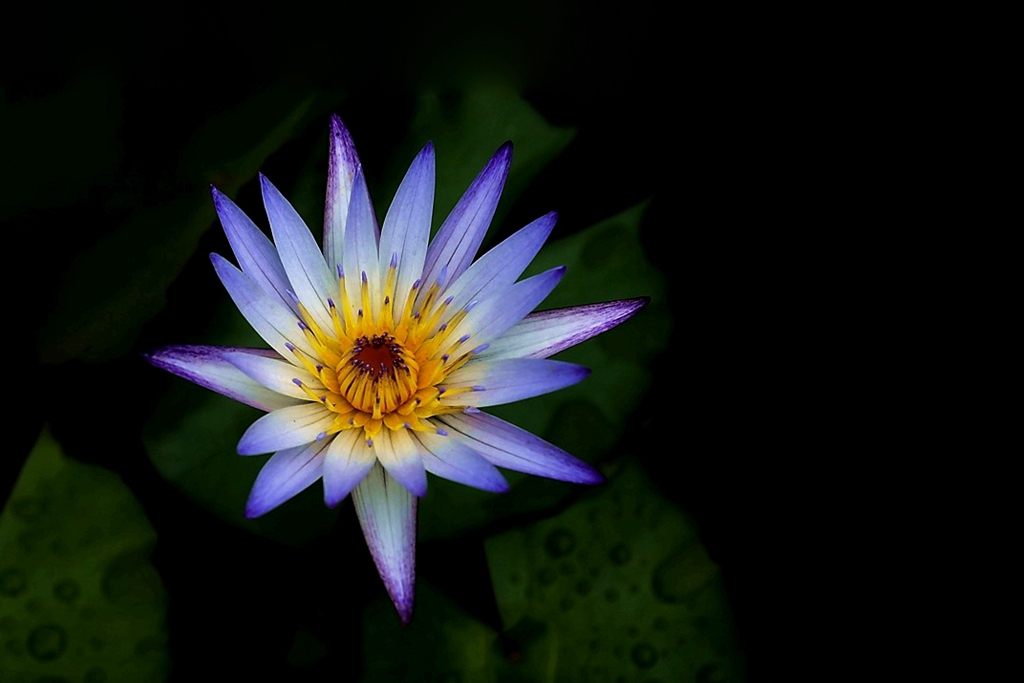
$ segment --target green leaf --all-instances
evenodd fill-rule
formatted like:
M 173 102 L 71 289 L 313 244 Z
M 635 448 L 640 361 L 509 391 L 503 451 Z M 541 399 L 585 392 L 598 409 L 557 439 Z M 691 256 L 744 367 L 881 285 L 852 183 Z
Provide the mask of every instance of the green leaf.
M 98 466 L 83 464 L 65 457 L 48 431 L 44 431 L 24 466 L 10 500 L 0 517 L 0 636 L 4 650 L 0 663 L 0 679 L 7 681 L 33 680 L 106 681 L 132 680 L 165 681 L 169 670 L 165 614 L 167 599 L 161 580 L 149 558 L 157 537 L 139 504 L 118 476 Z
M 532 624 L 542 624 L 557 647 L 555 680 L 569 682 L 594 680 L 715 681 L 742 680 L 742 666 L 727 601 L 717 570 L 702 546 L 692 523 L 679 509 L 659 495 L 636 464 L 628 462 L 605 488 L 596 490 L 559 515 L 485 540 L 485 546 L 501 615 L 509 633 Z

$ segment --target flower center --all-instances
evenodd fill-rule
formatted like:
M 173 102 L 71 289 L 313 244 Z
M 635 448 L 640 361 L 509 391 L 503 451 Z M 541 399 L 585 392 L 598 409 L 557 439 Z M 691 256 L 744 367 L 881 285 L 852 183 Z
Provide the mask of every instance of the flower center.
M 353 407 L 364 412 L 386 414 L 395 410 L 409 399 L 416 390 L 417 374 L 412 368 L 416 363 L 392 334 L 383 333 L 356 337 L 350 351 L 343 356 L 336 370 L 340 392 Z

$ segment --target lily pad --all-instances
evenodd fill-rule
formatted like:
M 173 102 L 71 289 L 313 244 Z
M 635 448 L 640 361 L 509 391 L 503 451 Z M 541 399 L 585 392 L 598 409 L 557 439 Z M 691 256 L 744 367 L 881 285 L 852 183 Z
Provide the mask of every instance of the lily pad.
M 607 486 L 591 493 L 557 516 L 486 539 L 485 546 L 501 617 L 508 633 L 540 623 L 557 645 L 553 680 L 567 682 L 634 680 L 657 681 L 742 681 L 743 666 L 726 597 L 716 568 L 704 549 L 689 518 L 654 489 L 639 466 L 629 461 Z
M 11 497 L 0 517 L 0 637 L 4 654 L 0 658 L 0 679 L 7 681 L 166 681 L 170 663 L 167 646 L 166 617 L 167 597 L 159 575 L 149 560 L 157 536 L 136 499 L 118 476 L 102 468 L 66 458 L 50 434 L 44 430 L 24 467 Z

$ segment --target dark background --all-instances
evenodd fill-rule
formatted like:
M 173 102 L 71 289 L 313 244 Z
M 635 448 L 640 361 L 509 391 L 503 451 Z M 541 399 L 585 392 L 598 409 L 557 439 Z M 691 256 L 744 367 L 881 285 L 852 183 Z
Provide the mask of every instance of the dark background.
M 75 8 L 55 18 L 37 6 L 30 41 L 2 47 L 3 221 L 7 244 L 11 331 L 19 398 L 9 458 L 2 460 L 6 496 L 43 422 L 48 423 L 70 456 L 117 471 L 138 496 L 160 537 L 155 562 L 170 595 L 171 651 L 175 680 L 241 680 L 253 674 L 288 677 L 284 662 L 294 621 L 329 620 L 312 592 L 253 603 L 269 576 L 287 576 L 294 558 L 211 516 L 163 481 L 149 463 L 132 420 L 146 414 L 147 386 L 166 387 L 134 354 L 175 340 L 173 312 L 146 323 L 129 348 L 97 361 L 51 354 L 53 331 L 69 321 L 54 319 L 63 273 L 76 254 L 112 234 L 141 207 L 156 210 L 216 184 L 240 183 L 239 203 L 256 207 L 259 195 L 248 178 L 202 178 L 202 142 L 195 139 L 206 123 L 253 101 L 263 102 L 267 118 L 249 122 L 257 131 L 306 98 L 314 98 L 307 126 L 259 166 L 279 187 L 288 188 L 323 135 L 331 111 L 340 114 L 353 132 L 370 178 L 382 178 L 423 88 L 450 95 L 497 83 L 517 90 L 550 123 L 578 130 L 566 151 L 539 174 L 506 215 L 505 232 L 553 208 L 562 216 L 553 239 L 649 199 L 641 234 L 648 260 L 667 275 L 673 326 L 670 347 L 655 363 L 655 381 L 642 407 L 631 415 L 628 444 L 662 492 L 693 517 L 729 596 L 750 681 L 771 678 L 773 617 L 785 604 L 774 582 L 786 533 L 788 503 L 772 482 L 785 466 L 789 417 L 777 401 L 786 376 L 775 351 L 785 334 L 791 276 L 772 255 L 785 254 L 796 239 L 792 231 L 768 228 L 801 217 L 791 206 L 784 135 L 790 129 L 781 74 L 762 66 L 755 49 L 742 45 L 735 32 L 746 20 L 684 10 L 680 19 L 655 12 L 652 3 L 629 3 L 609 12 L 569 2 L 519 4 L 484 10 L 472 3 L 407 8 L 399 5 L 348 6 L 307 12 L 265 3 L 211 3 L 189 7 L 156 4 Z M 440 543 L 420 548 L 420 572 L 439 585 L 470 586 L 465 602 L 480 619 L 499 627 L 480 548 Z M 331 547 L 363 544 L 353 515 L 343 515 L 328 539 L 305 550 L 329 566 Z M 352 570 L 365 587 L 380 585 L 368 556 Z M 218 229 L 202 235 L 196 252 L 225 251 Z M 98 449 L 97 429 L 118 447 Z M 191 259 L 185 269 L 209 268 L 204 259 Z M 217 619 L 205 618 L 210 603 L 218 604 Z M 183 549 L 203 563 L 181 562 Z M 370 589 L 345 599 L 366 602 Z

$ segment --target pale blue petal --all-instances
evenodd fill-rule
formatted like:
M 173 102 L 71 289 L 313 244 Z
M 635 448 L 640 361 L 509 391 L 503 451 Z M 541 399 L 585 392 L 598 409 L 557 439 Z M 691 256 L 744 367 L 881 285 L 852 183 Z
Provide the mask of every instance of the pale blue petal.
M 427 252 L 423 278 L 424 283 L 434 282 L 445 269 L 449 280 L 456 278 L 469 268 L 486 233 L 492 219 L 510 167 L 512 155 L 512 143 L 506 142 L 496 152 L 467 190 L 439 229 Z
M 212 187 L 212 195 L 216 210 L 232 250 L 242 271 L 269 294 L 274 295 L 284 301 L 297 312 L 288 295 L 290 288 L 286 274 L 277 250 L 270 240 L 232 200 Z
M 588 464 L 532 434 L 498 418 L 483 412 L 471 413 L 458 413 L 439 416 L 433 419 L 444 424 L 450 438 L 456 438 L 496 466 L 568 482 L 592 484 L 603 482 L 603 477 Z
M 333 439 L 326 452 L 323 468 L 325 503 L 333 508 L 344 499 L 365 477 L 376 461 L 376 454 L 366 445 L 362 429 L 349 429 L 338 433 Z
M 553 290 L 565 273 L 565 266 L 560 266 L 516 283 L 509 288 L 504 295 L 494 296 L 474 307 L 450 335 L 456 339 L 469 334 L 468 347 L 478 347 L 499 337 L 529 313 Z
M 364 175 L 359 168 L 353 187 L 346 226 L 343 261 L 343 267 L 348 295 L 352 306 L 357 309 L 362 308 L 361 286 L 363 273 L 367 278 L 371 304 L 378 310 L 381 304 L 377 241 L 378 239 L 377 224 L 366 188 Z
M 446 479 L 491 492 L 501 493 L 509 491 L 508 483 L 498 470 L 478 453 L 463 444 L 459 439 L 430 432 L 414 432 L 412 436 L 420 442 L 423 461 L 426 471 Z
M 493 360 L 511 358 L 545 358 L 589 339 L 620 324 L 631 317 L 650 300 L 645 297 L 604 303 L 590 304 L 531 313 L 500 337 L 491 343 L 488 348 L 479 354 L 480 359 Z
M 295 382 L 296 378 L 314 391 L 322 391 L 326 388 L 316 376 L 304 369 L 278 358 L 275 353 L 273 357 L 230 351 L 222 354 L 223 358 L 261 385 L 275 392 L 308 402 L 310 396 Z
M 352 493 L 358 518 L 371 553 L 380 575 L 403 623 L 407 623 L 411 617 L 414 599 L 416 518 L 417 499 L 403 486 L 389 476 L 378 462 Z
M 336 289 L 336 278 L 328 269 L 318 245 L 303 220 L 288 201 L 270 182 L 266 177 L 260 174 L 263 199 L 275 244 L 294 293 L 322 328 L 331 330 L 332 320 L 328 310 L 327 301 Z
M 321 475 L 325 449 L 327 444 L 323 442 L 314 442 L 305 445 L 280 451 L 274 454 L 262 468 L 253 486 L 245 508 L 246 517 L 255 518 L 275 508 L 296 495 L 314 483 Z
M 225 354 L 243 354 L 258 358 L 278 358 L 277 354 L 269 350 L 206 346 L 168 346 L 142 355 L 146 360 L 156 366 L 218 393 L 261 410 L 270 411 L 298 404 L 296 400 L 266 388 L 247 376 L 224 358 Z
M 330 127 L 330 142 L 323 236 L 324 255 L 329 271 L 334 274 L 337 265 L 343 263 L 344 237 L 350 199 L 355 176 L 360 163 L 351 135 L 337 115 L 332 115 Z
M 240 455 L 256 455 L 294 447 L 315 441 L 331 426 L 335 415 L 320 403 L 308 402 L 301 404 L 276 410 L 263 416 L 254 422 L 241 437 L 237 449 Z
M 419 444 L 410 437 L 409 430 L 403 429 L 394 431 L 384 428 L 373 442 L 373 448 L 377 458 L 390 475 L 409 490 L 414 495 L 420 497 L 426 494 L 427 486 L 427 479 Z
M 422 275 L 431 223 L 435 182 L 435 159 L 433 145 L 428 143 L 414 160 L 399 187 L 385 218 L 381 233 L 379 249 L 379 267 L 381 273 L 386 273 L 392 258 L 397 259 L 397 273 L 394 308 L 396 315 L 400 316 L 412 286 Z
M 482 407 L 505 404 L 548 393 L 580 382 L 590 374 L 590 369 L 579 365 L 557 361 L 530 359 L 509 359 L 494 361 L 470 362 L 460 368 L 447 378 L 444 385 L 446 389 L 461 388 L 474 388 L 472 391 L 454 394 L 449 399 L 447 393 L 441 396 L 441 402 L 447 405 L 459 405 Z
M 558 215 L 552 212 L 529 224 L 489 251 L 476 262 L 445 291 L 453 300 L 445 320 L 475 299 L 482 301 L 501 294 L 517 280 L 543 245 L 554 226 Z
M 295 314 L 281 299 L 266 292 L 247 276 L 225 259 L 216 254 L 210 254 L 216 272 L 240 312 L 262 338 L 283 357 L 292 357 L 294 353 L 287 347 L 289 343 L 311 355 L 315 353 L 299 327 L 299 321 Z

